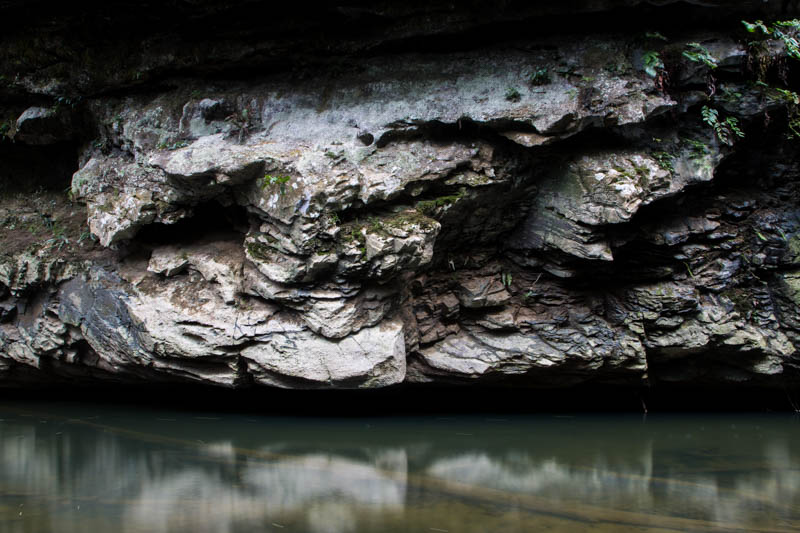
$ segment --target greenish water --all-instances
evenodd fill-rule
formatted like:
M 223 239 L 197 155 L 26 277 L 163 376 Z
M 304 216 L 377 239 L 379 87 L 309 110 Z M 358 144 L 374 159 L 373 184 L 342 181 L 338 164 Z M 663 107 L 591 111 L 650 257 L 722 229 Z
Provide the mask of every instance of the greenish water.
M 390 532 L 671 531 L 792 531 L 800 528 L 800 419 L 790 414 L 631 415 L 489 416 L 350 418 L 269 417 L 70 404 L 0 402 L 0 532 L 314 532 Z

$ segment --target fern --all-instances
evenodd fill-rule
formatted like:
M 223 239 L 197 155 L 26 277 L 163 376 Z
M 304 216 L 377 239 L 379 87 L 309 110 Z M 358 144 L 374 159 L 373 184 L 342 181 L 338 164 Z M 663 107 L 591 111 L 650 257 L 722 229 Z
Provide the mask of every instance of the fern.
M 738 119 L 731 116 L 721 119 L 718 111 L 707 106 L 703 106 L 701 113 L 704 122 L 712 128 L 720 142 L 728 146 L 732 146 L 736 138 L 744 138 L 744 132 L 740 129 Z
M 704 64 L 712 69 L 718 68 L 718 61 L 707 49 L 698 43 L 694 42 L 687 45 L 688 49 L 683 52 L 682 55 L 691 61 Z
M 770 26 L 765 25 L 763 21 L 759 20 L 752 23 L 741 21 L 749 33 L 754 33 L 761 32 L 762 34 L 782 41 L 786 49 L 786 53 L 789 57 L 800 60 L 800 43 L 797 39 L 796 36 L 800 30 L 800 20 L 794 19 L 783 21 L 776 21 Z
M 658 51 L 646 51 L 642 57 L 644 73 L 653 78 L 657 77 L 660 71 L 664 69 L 664 64 Z

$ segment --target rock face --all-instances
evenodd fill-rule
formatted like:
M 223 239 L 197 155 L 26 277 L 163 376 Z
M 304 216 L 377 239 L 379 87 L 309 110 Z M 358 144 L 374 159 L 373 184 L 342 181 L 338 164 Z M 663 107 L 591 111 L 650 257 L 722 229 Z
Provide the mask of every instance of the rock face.
M 193 48 L 190 38 L 141 30 L 148 47 L 131 57 L 134 73 L 114 69 L 119 57 L 88 47 L 85 75 L 76 77 L 68 54 L 56 68 L 33 68 L 54 45 L 73 46 L 66 38 L 75 21 L 68 17 L 23 59 L 2 64 L 5 124 L 0 150 L 5 248 L 0 259 L 0 386 L 68 379 L 125 381 L 194 381 L 229 387 L 352 388 L 414 383 L 497 383 L 544 386 L 602 383 L 636 386 L 658 383 L 786 386 L 797 382 L 800 334 L 800 170 L 797 157 L 798 98 L 791 86 L 800 66 L 783 43 L 762 32 L 749 45 L 739 19 L 784 15 L 741 1 L 721 6 L 624 2 L 577 2 L 571 8 L 505 6 L 489 14 L 432 3 L 423 7 L 366 4 L 325 10 L 362 32 L 329 35 L 330 44 L 248 30 L 236 38 L 223 33 L 214 49 Z M 200 2 L 197 24 L 255 8 L 235 2 Z M 642 34 L 624 26 L 616 15 L 622 13 L 663 21 L 658 33 Z M 54 160 L 40 182 L 16 178 L 29 160 Z M 279 15 L 312 35 L 333 29 L 288 10 Z M 532 37 L 513 20 L 565 27 Z M 10 34 L 7 50 L 16 50 L 24 36 Z M 596 34 L 589 20 L 608 20 Z M 23 7 L 0 2 L 7 15 Z M 379 19 L 381 36 L 365 28 Z M 122 55 L 126 48 L 112 39 L 110 48 Z M 60 161 L 74 153 L 73 168 Z

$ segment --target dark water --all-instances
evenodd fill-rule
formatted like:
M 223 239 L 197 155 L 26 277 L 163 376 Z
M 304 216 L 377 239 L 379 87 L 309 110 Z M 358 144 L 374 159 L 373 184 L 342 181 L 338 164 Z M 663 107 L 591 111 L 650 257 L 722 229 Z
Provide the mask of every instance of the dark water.
M 0 402 L 0 532 L 328 532 L 731 531 L 790 531 L 800 529 L 800 419 L 790 414 L 635 415 L 479 416 L 328 419 L 268 417 L 95 406 Z

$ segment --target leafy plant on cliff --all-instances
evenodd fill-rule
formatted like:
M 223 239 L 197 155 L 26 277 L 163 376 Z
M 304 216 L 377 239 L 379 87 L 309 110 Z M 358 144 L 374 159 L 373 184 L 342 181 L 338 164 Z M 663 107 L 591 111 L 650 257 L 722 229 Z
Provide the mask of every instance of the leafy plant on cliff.
M 652 153 L 653 158 L 656 160 L 661 168 L 671 173 L 674 172 L 674 155 L 664 151 L 658 151 Z
M 720 142 L 728 146 L 732 146 L 736 138 L 744 138 L 744 133 L 739 127 L 739 123 L 737 118 L 730 116 L 725 118 L 721 118 L 717 110 L 707 106 L 703 106 L 701 113 L 704 122 L 712 128 Z
M 800 20 L 795 19 L 784 21 L 777 21 L 768 26 L 762 20 L 756 20 L 753 24 L 743 20 L 742 22 L 748 32 L 758 34 L 781 41 L 784 45 L 787 56 L 795 59 L 800 60 L 800 41 L 797 40 L 797 36 L 800 31 Z
M 698 43 L 695 42 L 687 44 L 687 50 L 683 51 L 682 56 L 693 62 L 701 63 L 712 69 L 716 69 L 718 66 L 718 62 L 709 51 L 709 50 Z
M 800 139 L 800 95 L 793 91 L 785 89 L 766 86 L 771 90 L 770 97 L 777 101 L 785 104 L 787 117 L 787 128 L 786 137 L 792 139 Z
M 185 140 L 181 140 L 170 143 L 163 141 L 157 145 L 157 149 L 174 151 L 185 147 L 189 145 L 189 142 Z
M 772 98 L 785 104 L 785 109 L 787 117 L 787 138 L 800 139 L 800 96 L 791 90 L 770 86 L 767 82 L 767 74 L 770 68 L 775 65 L 778 77 L 784 84 L 788 85 L 788 71 L 786 63 L 786 59 L 800 60 L 800 42 L 798 38 L 800 31 L 800 20 L 793 20 L 777 21 L 768 25 L 759 19 L 752 23 L 743 20 L 742 23 L 748 32 L 756 35 L 758 39 L 749 42 L 748 66 L 755 74 L 757 79 L 756 84 L 762 88 L 762 94 L 766 93 Z M 784 56 L 776 58 L 769 43 L 778 41 L 783 45 Z
M 513 102 L 517 102 L 521 99 L 521 94 L 517 88 L 513 87 L 508 87 L 505 93 L 505 99 Z
M 743 20 L 742 22 L 748 32 L 754 35 L 755 39 L 748 42 L 749 49 L 748 54 L 748 68 L 755 73 L 757 80 L 762 82 L 766 81 L 768 71 L 771 67 L 776 66 L 778 75 L 784 83 L 787 83 L 785 59 L 790 58 L 800 61 L 800 43 L 796 37 L 800 31 L 800 21 L 795 20 L 777 21 L 769 25 L 760 20 L 751 23 Z M 783 56 L 776 57 L 773 52 L 774 48 L 770 43 L 780 42 L 784 51 Z
M 659 52 L 650 50 L 645 52 L 642 56 L 643 68 L 644 72 L 649 76 L 653 78 L 658 77 L 660 73 L 664 68 L 664 64 Z
M 285 193 L 285 189 L 286 185 L 291 179 L 289 175 L 281 176 L 275 176 L 266 174 L 263 179 L 261 185 L 262 190 L 265 190 L 275 185 L 279 186 L 280 194 L 282 197 Z
M 549 72 L 547 68 L 543 67 L 535 70 L 529 75 L 529 81 L 530 85 L 535 86 L 540 86 L 544 85 L 549 84 L 551 80 Z

